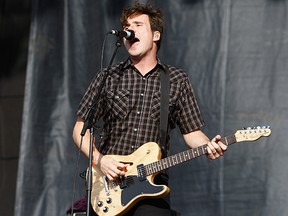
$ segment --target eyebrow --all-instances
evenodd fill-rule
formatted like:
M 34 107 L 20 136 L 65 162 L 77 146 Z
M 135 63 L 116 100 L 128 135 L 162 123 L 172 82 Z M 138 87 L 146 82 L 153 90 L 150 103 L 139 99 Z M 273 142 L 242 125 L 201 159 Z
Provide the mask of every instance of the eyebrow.
M 132 24 L 136 24 L 136 25 L 139 24 L 144 24 L 144 22 L 138 21 L 133 21 Z M 129 23 L 128 23 L 124 26 L 127 27 L 131 26 L 131 24 Z

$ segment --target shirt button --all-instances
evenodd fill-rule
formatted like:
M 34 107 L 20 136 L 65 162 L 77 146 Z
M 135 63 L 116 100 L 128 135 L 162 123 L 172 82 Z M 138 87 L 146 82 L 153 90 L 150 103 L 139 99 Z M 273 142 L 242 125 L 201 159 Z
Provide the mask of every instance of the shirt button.
M 134 146 L 132 144 L 131 148 L 134 149 Z
M 144 96 L 144 94 L 142 93 L 139 95 Z
M 139 130 L 137 129 L 136 127 L 134 130 L 135 132 Z
M 137 111 L 138 116 L 140 113 L 140 111 Z

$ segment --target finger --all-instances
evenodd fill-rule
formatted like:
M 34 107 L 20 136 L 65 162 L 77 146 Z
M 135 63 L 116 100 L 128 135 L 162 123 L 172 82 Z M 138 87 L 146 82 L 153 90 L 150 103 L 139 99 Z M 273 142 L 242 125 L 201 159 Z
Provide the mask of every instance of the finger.
M 219 145 L 223 143 L 219 141 L 219 138 L 218 140 L 216 136 L 213 140 L 212 138 L 211 144 L 215 150 L 216 151 L 213 151 L 214 154 L 217 153 L 221 155 L 223 155 L 222 147 L 224 147 Z
M 216 159 L 215 155 L 211 152 L 211 153 L 207 155 L 208 158 L 212 160 Z
M 226 151 L 228 147 L 228 146 L 221 142 L 218 143 L 222 150 L 222 151 Z
M 213 144 L 210 143 L 210 146 L 208 142 L 208 149 L 207 147 L 208 151 L 208 156 L 210 159 L 214 159 L 218 158 L 223 155 L 223 152 L 222 152 L 220 147 L 217 145 L 216 149 Z
M 123 166 L 125 167 L 118 167 L 119 170 L 122 171 L 122 175 L 124 172 L 124 175 L 126 171 L 127 173 L 127 169 L 128 165 Z
M 210 141 L 207 145 L 208 145 L 207 151 L 208 149 L 208 154 L 215 154 L 217 152 L 214 146 Z
M 110 182 L 111 181 L 112 181 L 116 179 L 116 177 L 115 177 L 111 174 L 107 174 L 106 176 Z
M 108 174 L 106 175 L 110 181 L 116 180 L 120 175 L 121 173 L 121 171 L 117 170 L 116 171 L 110 170 Z

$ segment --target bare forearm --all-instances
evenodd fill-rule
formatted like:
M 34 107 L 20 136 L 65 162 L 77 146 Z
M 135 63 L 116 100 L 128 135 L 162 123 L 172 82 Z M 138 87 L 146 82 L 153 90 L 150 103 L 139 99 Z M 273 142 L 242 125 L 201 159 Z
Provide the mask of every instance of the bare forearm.
M 112 158 L 107 157 L 102 155 L 96 148 L 93 148 L 93 163 L 100 168 L 104 175 L 108 177 L 109 181 L 115 179 L 119 176 L 121 175 L 125 175 L 126 165 L 120 162 L 116 161 Z M 82 119 L 78 118 L 75 124 L 73 131 L 73 138 L 76 145 L 80 148 L 81 142 L 81 133 L 84 123 Z M 86 131 L 86 133 L 83 137 L 82 143 L 81 150 L 88 158 L 89 155 L 90 139 L 90 135 L 89 131 Z
M 196 130 L 187 134 L 183 134 L 183 137 L 187 145 L 191 148 L 195 148 L 208 143 L 210 141 L 208 137 L 200 130 Z
M 75 143 L 78 147 L 79 148 L 81 147 L 81 151 L 88 157 L 89 157 L 90 137 L 90 133 L 88 129 L 83 137 L 82 144 L 82 146 L 79 145 L 81 145 L 81 137 L 82 139 L 81 133 L 84 123 L 82 119 L 78 118 L 75 124 L 73 131 L 73 138 Z M 93 148 L 93 161 L 95 165 L 98 165 L 101 153 L 95 148 Z

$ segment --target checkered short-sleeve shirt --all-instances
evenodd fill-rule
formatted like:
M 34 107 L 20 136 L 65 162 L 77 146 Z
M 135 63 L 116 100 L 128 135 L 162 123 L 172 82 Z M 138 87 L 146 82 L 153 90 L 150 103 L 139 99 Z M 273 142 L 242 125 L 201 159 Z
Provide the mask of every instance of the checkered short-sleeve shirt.
M 156 67 L 144 76 L 141 75 L 128 58 L 128 60 L 112 67 L 107 78 L 95 111 L 94 123 L 102 117 L 104 122 L 103 129 L 104 132 L 99 144 L 100 148 L 98 150 L 103 154 L 110 154 L 125 155 L 130 154 L 143 144 L 147 142 L 155 142 L 159 143 L 160 137 L 160 76 L 163 65 L 159 62 Z M 170 87 L 168 133 L 177 125 L 183 134 L 187 133 L 199 128 L 204 125 L 200 110 L 196 100 L 192 86 L 187 75 L 183 70 L 168 65 L 170 76 Z M 104 70 L 96 75 L 86 92 L 78 108 L 77 115 L 84 120 L 87 111 L 93 102 L 93 99 L 98 92 L 101 81 L 107 71 Z

